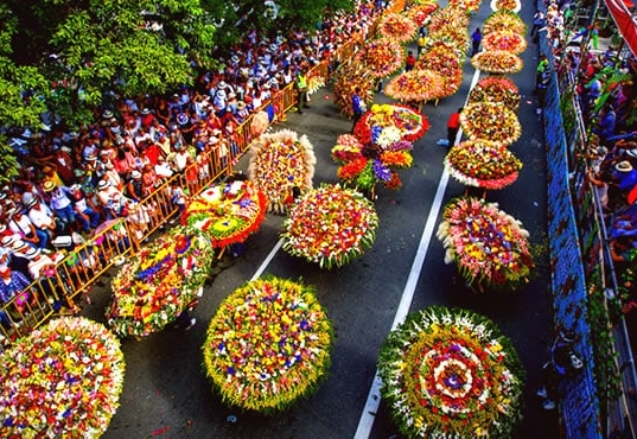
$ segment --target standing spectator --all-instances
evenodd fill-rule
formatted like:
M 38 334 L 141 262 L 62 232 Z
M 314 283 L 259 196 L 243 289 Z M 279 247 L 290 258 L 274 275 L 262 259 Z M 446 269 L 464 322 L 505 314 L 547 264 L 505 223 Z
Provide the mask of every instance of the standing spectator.
M 297 94 L 297 105 L 298 113 L 302 115 L 302 108 L 309 108 L 309 105 L 307 105 L 307 79 L 304 72 L 300 70 L 295 81 L 295 86 Z
M 544 15 L 542 11 L 538 10 L 535 14 L 533 18 L 533 26 L 530 35 L 534 42 L 537 42 L 539 37 L 539 32 L 538 34 L 539 29 L 543 27 L 544 25 Z
M 472 52 L 471 56 L 473 57 L 474 55 L 478 53 L 480 46 L 482 38 L 481 30 L 478 26 L 474 32 L 473 32 L 471 36 L 472 44 Z
M 408 54 L 405 63 L 405 72 L 407 72 L 413 70 L 415 66 L 416 60 L 412 51 L 408 51 Z
M 177 180 L 173 180 L 171 184 L 171 189 L 170 193 L 171 199 L 171 203 L 178 208 L 178 217 L 182 217 L 181 216 L 185 210 L 186 206 L 186 196 L 183 189 L 179 186 L 179 182 Z
M 543 110 L 545 99 L 546 94 L 550 80 L 550 73 L 547 69 L 541 73 L 539 82 L 537 85 L 536 91 L 538 96 L 538 109 L 537 113 L 540 114 Z

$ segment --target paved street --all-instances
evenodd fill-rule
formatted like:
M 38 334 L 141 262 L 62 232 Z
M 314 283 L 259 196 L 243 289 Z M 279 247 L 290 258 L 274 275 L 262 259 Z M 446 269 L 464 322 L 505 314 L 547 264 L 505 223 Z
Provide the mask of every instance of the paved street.
M 437 139 L 446 137 L 446 121 L 450 113 L 464 104 L 474 72 L 467 60 L 463 85 L 458 93 L 434 106 L 423 107 L 432 129 L 413 147 L 414 167 L 400 172 L 404 185 L 397 193 L 381 189 L 377 203 L 380 225 L 374 247 L 347 267 L 327 271 L 278 251 L 264 271 L 281 277 L 300 278 L 316 287 L 317 295 L 334 324 L 336 338 L 329 378 L 313 397 L 278 415 L 262 416 L 228 409 L 213 392 L 203 372 L 201 350 L 207 325 L 221 300 L 252 277 L 277 242 L 282 218 L 271 214 L 259 232 L 249 239 L 245 254 L 239 260 L 225 257 L 194 314 L 199 322 L 190 332 L 168 329 L 143 341 L 125 340 L 122 347 L 128 364 L 120 408 L 104 438 L 109 439 L 167 438 L 308 439 L 348 439 L 354 436 L 374 377 L 377 353 L 390 328 L 410 274 L 443 172 L 442 162 L 447 149 L 435 145 Z M 527 370 L 526 401 L 524 419 L 514 437 L 522 439 L 557 438 L 557 415 L 544 412 L 534 394 L 539 384 L 539 373 L 550 343 L 551 311 L 547 257 L 545 164 L 540 122 L 535 112 L 536 104 L 532 92 L 538 47 L 531 44 L 524 54 L 525 69 L 513 77 L 523 96 L 519 115 L 523 128 L 523 138 L 512 146 L 512 151 L 525 163 L 518 182 L 503 191 L 488 193 L 487 200 L 499 202 L 502 209 L 519 219 L 530 232 L 537 264 L 537 275 L 527 288 L 515 293 L 475 295 L 457 278 L 455 267 L 443 264 L 444 251 L 434 234 L 429 245 L 420 249 L 427 253 L 415 288 L 412 311 L 434 304 L 466 307 L 491 317 L 513 341 Z M 315 182 L 336 182 L 336 168 L 329 156 L 337 136 L 350 131 L 351 123 L 339 117 L 329 89 L 312 96 L 311 108 L 302 115 L 291 113 L 286 123 L 275 126 L 274 130 L 285 127 L 307 135 L 314 146 L 318 161 Z M 385 406 L 381 404 L 370 437 L 376 439 L 400 438 Z M 93 305 L 85 305 L 85 315 L 104 322 L 103 311 L 109 295 L 109 286 L 106 278 L 105 286 L 92 291 Z M 450 178 L 442 204 L 464 192 L 464 188 Z M 471 19 L 470 32 L 490 13 L 489 3 L 483 2 L 480 12 Z M 521 13 L 529 23 L 533 6 L 527 2 Z M 236 422 L 228 422 L 229 415 L 236 416 Z

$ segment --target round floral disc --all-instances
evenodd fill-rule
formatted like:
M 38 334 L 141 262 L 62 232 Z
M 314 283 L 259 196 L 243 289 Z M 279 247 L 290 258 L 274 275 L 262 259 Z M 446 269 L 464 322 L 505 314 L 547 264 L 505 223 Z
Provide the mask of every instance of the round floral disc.
M 502 103 L 508 108 L 517 113 L 521 102 L 521 97 L 518 88 L 513 81 L 507 78 L 503 77 L 488 76 L 478 81 L 476 85 L 471 91 L 469 97 L 469 102 L 483 102 Z
M 400 43 L 407 43 L 413 40 L 415 37 L 417 29 L 416 23 L 408 17 L 395 13 L 387 13 L 383 15 L 378 24 L 377 31 L 381 37 L 390 39 Z
M 514 54 L 519 54 L 525 51 L 527 47 L 527 43 L 524 34 L 521 34 L 510 31 L 503 30 L 486 34 L 484 36 L 482 42 L 484 49 L 488 51 L 501 50 L 510 52 Z
M 463 130 L 469 139 L 474 140 L 485 140 L 502 143 L 507 145 L 511 144 L 520 138 L 521 134 L 521 126 L 516 113 L 507 107 L 503 103 L 481 102 L 474 102 L 466 105 L 463 111 L 460 115 L 460 123 Z
M 507 10 L 501 10 L 491 13 L 484 22 L 483 27 L 483 35 L 485 35 L 496 32 L 504 31 L 513 32 L 522 35 L 526 35 L 526 25 L 518 14 L 512 12 Z

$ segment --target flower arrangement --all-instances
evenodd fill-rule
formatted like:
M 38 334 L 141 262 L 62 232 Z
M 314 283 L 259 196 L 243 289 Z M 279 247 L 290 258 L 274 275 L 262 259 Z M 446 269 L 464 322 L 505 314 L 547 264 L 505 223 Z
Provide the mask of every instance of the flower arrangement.
M 462 10 L 470 14 L 475 14 L 478 10 L 480 6 L 481 0 L 450 0 L 448 3 L 448 7 L 453 8 L 457 8 Z
M 467 310 L 434 306 L 408 315 L 404 323 L 390 333 L 379 353 L 378 368 L 382 383 L 381 392 L 400 431 L 407 437 L 446 439 L 475 438 L 511 438 L 514 427 L 522 418 L 522 391 L 525 375 L 521 362 L 512 344 L 488 318 Z
M 284 221 L 282 235 L 283 249 L 292 255 L 304 258 L 310 262 L 318 263 L 321 268 L 329 268 L 343 266 L 372 246 L 375 240 L 375 232 L 378 226 L 378 218 L 373 204 L 360 193 L 354 190 L 343 188 L 338 185 L 324 185 L 303 195 L 291 211 L 289 217 Z
M 492 10 L 495 11 L 506 10 L 514 13 L 518 13 L 521 9 L 521 4 L 520 0 L 492 0 L 490 5 Z
M 405 140 L 410 142 L 414 142 L 423 136 L 429 128 L 429 123 L 426 117 L 421 113 L 405 105 L 397 104 L 385 104 L 381 105 L 375 104 L 363 115 L 354 128 L 354 135 L 364 143 L 374 142 L 380 145 L 386 147 L 400 140 Z
M 448 45 L 442 41 L 437 40 L 435 45 L 430 46 L 426 52 L 419 58 L 416 64 L 416 69 L 426 69 L 434 71 L 438 73 L 442 76 L 444 84 L 444 96 L 451 96 L 457 91 L 462 81 L 462 67 L 461 60 L 456 51 L 452 50 L 448 50 Z
M 505 30 L 502 31 L 494 32 L 484 35 L 482 42 L 484 49 L 488 51 L 501 50 L 510 52 L 515 54 L 519 54 L 525 51 L 527 47 L 527 43 L 524 34 L 520 34 Z
M 348 118 L 352 118 L 354 114 L 352 103 L 352 97 L 356 89 L 359 88 L 361 93 L 360 97 L 365 101 L 366 105 L 371 105 L 374 99 L 374 93 L 376 81 L 366 66 L 355 63 L 350 63 L 336 70 L 333 88 L 334 100 L 335 104 L 340 110 L 341 114 Z
M 201 294 L 203 285 L 209 274 L 214 252 L 209 239 L 202 234 L 190 234 L 182 227 L 176 227 L 168 234 L 162 236 L 142 249 L 131 261 L 124 265 L 112 281 L 113 299 L 106 311 L 107 325 L 120 337 L 133 337 L 139 339 L 161 330 L 170 323 L 174 322 L 181 313 Z
M 248 169 L 248 175 L 257 187 L 264 192 L 268 200 L 268 211 L 283 214 L 287 211 L 286 198 L 293 187 L 298 187 L 302 193 L 312 188 L 312 179 L 314 174 L 316 159 L 313 148 L 306 135 L 298 136 L 296 132 L 284 129 L 275 133 L 262 135 L 250 145 L 250 157 Z
M 381 37 L 390 39 L 400 43 L 408 43 L 414 39 L 417 31 L 416 23 L 407 17 L 396 13 L 387 13 L 382 16 L 378 24 L 377 31 Z
M 312 288 L 289 280 L 271 277 L 251 281 L 235 291 L 222 302 L 209 325 L 205 342 L 202 348 L 206 373 L 226 403 L 246 409 L 266 413 L 285 409 L 299 399 L 313 393 L 325 377 L 330 364 L 330 354 L 332 343 L 332 327 Z
M 251 234 L 257 231 L 264 219 L 267 206 L 267 199 L 264 193 L 260 190 L 250 181 L 237 180 L 228 183 L 212 186 L 190 200 L 182 217 L 182 224 L 193 230 L 193 234 L 198 230 L 204 231 L 211 242 L 214 248 L 222 248 L 232 244 L 245 241 Z
M 485 35 L 496 32 L 507 31 L 522 35 L 526 35 L 526 25 L 518 14 L 507 10 L 499 10 L 490 14 L 484 22 L 483 27 L 483 34 Z
M 331 153 L 332 159 L 338 164 L 344 164 L 359 159 L 363 157 L 363 144 L 353 135 L 345 134 L 338 137 L 336 145 L 332 148 Z
M 469 97 L 469 102 L 485 102 L 502 103 L 508 108 L 515 112 L 518 111 L 521 101 L 521 97 L 518 88 L 513 81 L 504 77 L 499 77 L 490 76 L 480 79 L 475 87 L 471 91 Z
M 431 14 L 437 10 L 440 6 L 435 2 L 432 3 L 416 5 L 409 8 L 404 14 L 411 20 L 416 23 L 418 27 L 425 25 L 427 21 Z
M 99 438 L 106 430 L 119 405 L 119 398 L 123 388 L 125 362 L 118 339 L 102 325 L 81 317 L 65 317 L 52 320 L 44 327 L 34 330 L 27 336 L 20 339 L 0 355 L 0 373 L 3 383 L 0 393 L 0 436 L 4 438 Z
M 498 143 L 486 141 L 464 141 L 451 148 L 445 159 L 445 166 L 453 177 L 466 186 L 495 190 L 501 189 L 513 183 L 517 180 L 522 164 L 504 145 Z
M 458 50 L 464 53 L 469 49 L 470 39 L 467 29 L 467 27 L 460 27 L 452 22 L 436 27 L 436 30 L 429 32 L 429 36 L 433 41 L 438 40 L 447 41 L 454 45 Z
M 466 105 L 464 110 L 460 115 L 460 123 L 463 130 L 469 139 L 474 140 L 486 140 L 503 143 L 509 145 L 518 140 L 521 135 L 521 126 L 516 113 L 502 103 L 484 102 L 473 102 Z
M 437 32 L 442 27 L 446 27 L 450 25 L 466 29 L 469 24 L 469 16 L 460 9 L 449 7 L 441 8 L 432 13 L 428 27 L 429 34 Z
M 516 73 L 522 70 L 523 66 L 523 62 L 521 58 L 508 51 L 497 50 L 493 51 L 483 51 L 478 53 L 471 58 L 471 63 L 474 68 L 488 72 L 495 73 Z
M 444 82 L 441 75 L 433 71 L 429 70 L 420 69 L 405 72 L 391 79 L 384 89 L 384 93 L 388 96 L 397 100 L 411 102 L 409 101 L 424 102 L 437 99 L 444 95 Z
M 468 284 L 477 284 L 481 290 L 484 285 L 499 288 L 514 289 L 529 281 L 534 264 L 528 245 L 528 232 L 521 227 L 521 223 L 506 213 L 498 209 L 497 204 L 471 197 L 453 200 L 445 207 L 437 234 L 446 250 L 445 263 L 456 262 L 460 272 Z
M 381 78 L 386 77 L 397 71 L 403 66 L 405 57 L 404 51 L 401 45 L 396 41 L 384 38 L 368 41 L 356 54 L 354 62 L 364 65 L 371 76 L 375 78 Z

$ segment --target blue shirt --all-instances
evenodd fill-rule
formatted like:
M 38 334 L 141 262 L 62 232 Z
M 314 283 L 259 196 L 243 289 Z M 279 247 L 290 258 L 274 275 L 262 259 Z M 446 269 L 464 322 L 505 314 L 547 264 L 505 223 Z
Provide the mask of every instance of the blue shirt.
M 354 113 L 358 115 L 362 114 L 364 111 L 363 102 L 360 96 L 359 96 L 355 93 L 352 98 L 352 105 Z
M 21 272 L 17 271 L 11 271 L 11 275 L 10 279 L 8 283 L 4 280 L 0 280 L 0 303 L 5 303 L 9 301 L 15 295 L 20 293 L 26 289 L 30 284 L 27 278 Z

